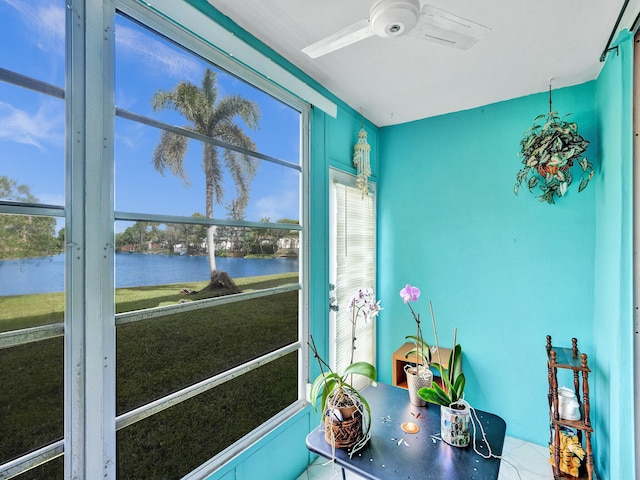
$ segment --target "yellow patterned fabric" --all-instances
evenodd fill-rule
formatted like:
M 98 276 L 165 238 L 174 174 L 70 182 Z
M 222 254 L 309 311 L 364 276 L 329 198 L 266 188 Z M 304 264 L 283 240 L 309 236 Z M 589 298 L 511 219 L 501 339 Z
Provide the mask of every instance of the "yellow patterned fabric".
M 585 456 L 585 452 L 582 447 L 577 436 L 563 432 L 560 432 L 560 471 L 575 477 L 578 477 L 579 473 L 579 469 Z M 553 454 L 553 445 L 549 446 L 551 457 L 548 462 L 554 465 Z

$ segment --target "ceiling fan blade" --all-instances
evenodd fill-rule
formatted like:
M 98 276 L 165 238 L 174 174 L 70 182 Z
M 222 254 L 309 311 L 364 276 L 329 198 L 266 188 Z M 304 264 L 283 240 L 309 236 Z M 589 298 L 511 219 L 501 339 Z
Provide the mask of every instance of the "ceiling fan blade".
M 374 35 L 368 19 L 364 19 L 337 32 L 301 50 L 311 58 L 316 58 L 367 38 Z
M 480 24 L 473 22 L 429 5 L 423 5 L 418 23 L 408 34 L 408 35 L 464 50 L 471 48 L 476 42 L 490 32 L 490 28 Z

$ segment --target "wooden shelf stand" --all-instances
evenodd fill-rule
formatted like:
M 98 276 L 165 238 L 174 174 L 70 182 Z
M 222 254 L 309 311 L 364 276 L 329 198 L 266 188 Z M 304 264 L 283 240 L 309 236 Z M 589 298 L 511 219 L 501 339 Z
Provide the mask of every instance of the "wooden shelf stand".
M 550 445 L 553 445 L 553 473 L 555 479 L 578 479 L 593 480 L 596 476 L 594 468 L 591 435 L 593 431 L 590 419 L 590 407 L 588 377 L 590 370 L 587 363 L 587 355 L 579 352 L 576 338 L 572 338 L 572 348 L 560 348 L 552 346 L 551 336 L 547 335 L 547 342 L 548 374 L 549 388 L 548 397 L 550 417 Z M 583 446 L 586 455 L 582 467 L 586 472 L 586 476 L 575 477 L 560 471 L 560 434 L 562 426 L 574 429 L 578 432 L 578 438 Z M 581 420 L 569 420 L 561 419 L 559 415 L 557 369 L 567 369 L 573 372 L 574 391 L 580 407 Z

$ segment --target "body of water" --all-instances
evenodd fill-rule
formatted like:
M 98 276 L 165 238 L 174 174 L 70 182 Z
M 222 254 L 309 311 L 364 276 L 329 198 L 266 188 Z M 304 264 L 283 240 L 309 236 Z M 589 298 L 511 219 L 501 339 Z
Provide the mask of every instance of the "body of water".
M 205 281 L 209 279 L 208 256 L 184 256 L 124 253 L 126 254 L 116 254 L 116 288 Z M 54 256 L 12 260 L 0 260 L 0 296 L 55 292 L 64 292 L 64 254 Z M 230 258 L 216 258 L 216 265 L 218 270 L 227 272 L 231 278 L 249 277 L 298 271 L 298 258 Z

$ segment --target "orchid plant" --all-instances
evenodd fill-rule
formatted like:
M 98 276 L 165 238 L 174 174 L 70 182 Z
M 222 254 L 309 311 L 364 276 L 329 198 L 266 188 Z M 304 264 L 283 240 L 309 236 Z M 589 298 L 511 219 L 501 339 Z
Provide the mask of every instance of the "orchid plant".
M 352 297 L 349 303 L 349 311 L 351 312 L 352 334 L 352 349 L 350 363 L 353 363 L 354 359 L 354 355 L 356 348 L 356 328 L 358 317 L 362 315 L 364 322 L 369 323 L 383 309 L 380 305 L 380 300 L 376 301 L 375 296 L 372 289 L 368 288 L 360 288 Z
M 408 284 L 400 291 L 400 295 L 404 302 L 409 308 L 416 325 L 416 336 L 407 336 L 406 338 L 413 341 L 417 347 L 406 353 L 405 358 L 408 358 L 411 354 L 416 354 L 419 361 L 422 361 L 421 365 L 428 367 L 431 359 L 431 351 L 429 346 L 423 339 L 420 320 L 420 314 L 415 312 L 411 305 L 411 302 L 417 302 L 421 292 L 419 288 Z
M 329 364 L 322 359 L 319 354 L 313 338 L 310 339 L 309 346 L 320 367 L 320 373 L 311 386 L 310 397 L 314 410 L 318 411 L 317 406 L 318 397 L 322 397 L 320 404 L 322 415 L 330 418 L 332 422 L 335 417 L 338 421 L 347 420 L 339 413 L 340 408 L 352 406 L 358 410 L 363 418 L 363 437 L 351 448 L 351 454 L 364 446 L 369 437 L 371 411 L 367 401 L 362 395 L 352 384 L 353 375 L 358 374 L 368 378 L 375 385 L 377 375 L 375 366 L 368 362 L 362 361 L 354 362 L 354 355 L 356 347 L 356 327 L 360 315 L 366 323 L 370 321 L 382 310 L 380 301 L 376 301 L 372 288 L 360 288 L 351 299 L 349 303 L 349 309 L 351 313 L 352 335 L 352 349 L 350 363 L 341 375 L 333 371 Z
M 431 365 L 439 370 L 442 383 L 442 387 L 435 382 L 433 382 L 431 387 L 420 388 L 417 393 L 419 397 L 428 402 L 452 408 L 458 408 L 463 402 L 463 397 L 466 379 L 462 370 L 462 354 L 461 345 L 457 344 L 457 329 L 454 329 L 453 348 L 448 359 L 447 368 L 444 367 L 440 358 L 437 331 L 433 307 L 430 301 L 430 308 L 432 323 L 438 356 L 438 362 Z
M 443 384 L 442 388 L 434 381 L 430 387 L 418 389 L 418 395 L 425 401 L 443 406 L 452 407 L 462 400 L 465 386 L 465 377 L 462 371 L 462 353 L 460 344 L 456 344 L 449 357 L 448 362 L 448 368 L 445 368 L 439 363 L 432 365 L 439 370 Z
M 454 330 L 454 346 L 448 360 L 447 368 L 444 367 L 440 358 L 431 365 L 440 372 L 442 387 L 435 382 L 429 387 L 421 388 L 417 394 L 425 401 L 449 407 L 462 399 L 466 381 L 462 369 L 462 355 L 461 346 L 456 343 L 457 330 Z M 408 284 L 400 292 L 401 297 L 408 306 L 416 323 L 417 331 L 416 336 L 406 336 L 413 341 L 417 346 L 405 355 L 417 354 L 419 359 L 422 359 L 425 365 L 429 365 L 431 358 L 431 350 L 428 344 L 423 340 L 420 322 L 420 315 L 416 313 L 412 307 L 410 302 L 417 302 L 421 292 L 419 288 Z M 435 341 L 435 348 L 439 355 L 438 337 L 432 303 L 429 302 Z

